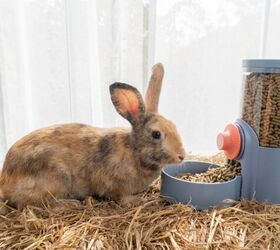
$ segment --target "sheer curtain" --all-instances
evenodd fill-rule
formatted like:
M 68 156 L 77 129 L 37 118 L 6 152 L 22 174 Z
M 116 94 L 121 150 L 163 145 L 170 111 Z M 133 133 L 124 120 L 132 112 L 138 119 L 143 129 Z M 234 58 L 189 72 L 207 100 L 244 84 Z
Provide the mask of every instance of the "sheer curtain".
M 92 1 L 88 0 L 0 0 L 0 161 L 1 163 L 8 148 L 18 139 L 30 131 L 47 125 L 68 122 L 80 122 L 105 127 L 129 125 L 116 114 L 109 97 L 108 87 L 112 82 L 119 81 L 132 84 L 144 93 L 151 66 L 158 61 L 164 62 L 166 72 L 160 103 L 160 112 L 175 122 L 182 136 L 187 151 L 198 153 L 211 153 L 216 151 L 215 140 L 216 133 L 223 128 L 226 123 L 235 120 L 239 115 L 241 87 L 241 59 L 265 57 L 270 58 L 280 58 L 280 0 L 211 0 L 173 0 L 145 0 L 141 1 L 117 0 Z

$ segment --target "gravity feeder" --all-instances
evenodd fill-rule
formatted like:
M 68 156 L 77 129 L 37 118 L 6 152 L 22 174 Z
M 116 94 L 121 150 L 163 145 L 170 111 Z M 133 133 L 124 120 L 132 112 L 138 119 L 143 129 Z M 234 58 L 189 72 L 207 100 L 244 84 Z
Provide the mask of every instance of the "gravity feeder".
M 204 162 L 187 161 L 180 164 L 166 167 L 162 170 L 161 177 L 161 193 L 168 202 L 179 202 L 191 205 L 200 210 L 216 207 L 223 207 L 230 206 L 234 203 L 229 201 L 236 201 L 241 198 L 248 199 L 255 199 L 260 202 L 276 203 L 280 203 L 280 60 L 243 60 L 243 97 L 241 117 L 231 124 L 227 125 L 223 132 L 218 134 L 217 139 L 217 145 L 219 149 L 223 151 L 225 155 L 228 159 L 238 161 L 241 165 L 241 176 L 236 176 L 232 180 L 225 182 L 208 183 L 202 182 L 193 182 L 176 178 L 179 173 L 189 173 L 193 174 L 206 172 L 210 168 L 219 166 Z
M 223 133 L 218 134 L 217 139 L 217 145 L 220 150 L 223 150 L 227 158 L 237 160 L 241 163 L 242 170 L 241 193 L 241 197 L 247 199 L 255 198 L 256 200 L 261 202 L 280 203 L 280 60 L 243 60 L 243 83 L 244 89 L 242 111 L 242 118 L 237 120 L 232 124 L 227 125 Z

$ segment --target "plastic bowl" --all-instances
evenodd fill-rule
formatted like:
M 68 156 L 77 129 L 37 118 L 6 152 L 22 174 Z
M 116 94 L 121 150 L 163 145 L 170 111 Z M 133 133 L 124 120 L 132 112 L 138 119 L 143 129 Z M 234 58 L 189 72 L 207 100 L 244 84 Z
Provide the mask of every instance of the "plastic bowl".
M 227 182 L 208 183 L 198 182 L 192 182 L 173 177 L 181 173 L 199 173 L 206 172 L 209 167 L 218 167 L 220 166 L 211 163 L 203 162 L 189 161 L 176 165 L 171 165 L 166 167 L 162 169 L 161 176 L 161 194 L 168 202 L 175 203 L 179 203 L 189 204 L 199 210 L 209 209 L 215 207 L 227 207 L 233 205 L 234 202 L 229 202 L 230 199 L 236 201 L 240 199 L 241 185 L 241 176 L 238 176 L 231 180 Z

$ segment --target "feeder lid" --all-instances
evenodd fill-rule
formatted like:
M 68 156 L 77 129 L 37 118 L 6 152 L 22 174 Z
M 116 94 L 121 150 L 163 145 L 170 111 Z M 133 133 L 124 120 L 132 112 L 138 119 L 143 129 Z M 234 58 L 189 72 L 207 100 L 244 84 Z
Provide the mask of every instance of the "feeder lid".
M 246 59 L 242 61 L 242 65 L 244 72 L 248 72 L 267 73 L 280 73 L 280 60 L 274 59 Z

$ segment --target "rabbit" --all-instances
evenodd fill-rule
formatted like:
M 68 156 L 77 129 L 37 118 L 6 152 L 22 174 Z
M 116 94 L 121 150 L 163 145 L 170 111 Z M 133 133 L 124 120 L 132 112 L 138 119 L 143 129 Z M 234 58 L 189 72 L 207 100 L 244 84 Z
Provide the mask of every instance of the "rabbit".
M 162 64 L 158 63 L 153 68 L 144 103 L 141 95 L 135 87 L 124 83 L 115 83 L 109 86 L 112 102 L 117 112 L 131 123 L 131 128 L 113 128 L 109 129 L 93 127 L 89 125 L 74 123 L 55 125 L 34 131 L 17 141 L 9 150 L 5 159 L 0 180 L 0 197 L 2 201 L 7 201 L 9 206 L 21 209 L 28 205 L 42 206 L 42 201 L 54 199 L 83 199 L 87 196 L 95 195 L 111 199 L 128 205 L 135 200 L 136 194 L 146 189 L 159 175 L 162 167 L 168 164 L 181 163 L 185 157 L 185 151 L 175 125 L 170 121 L 158 114 L 158 105 L 164 71 Z

